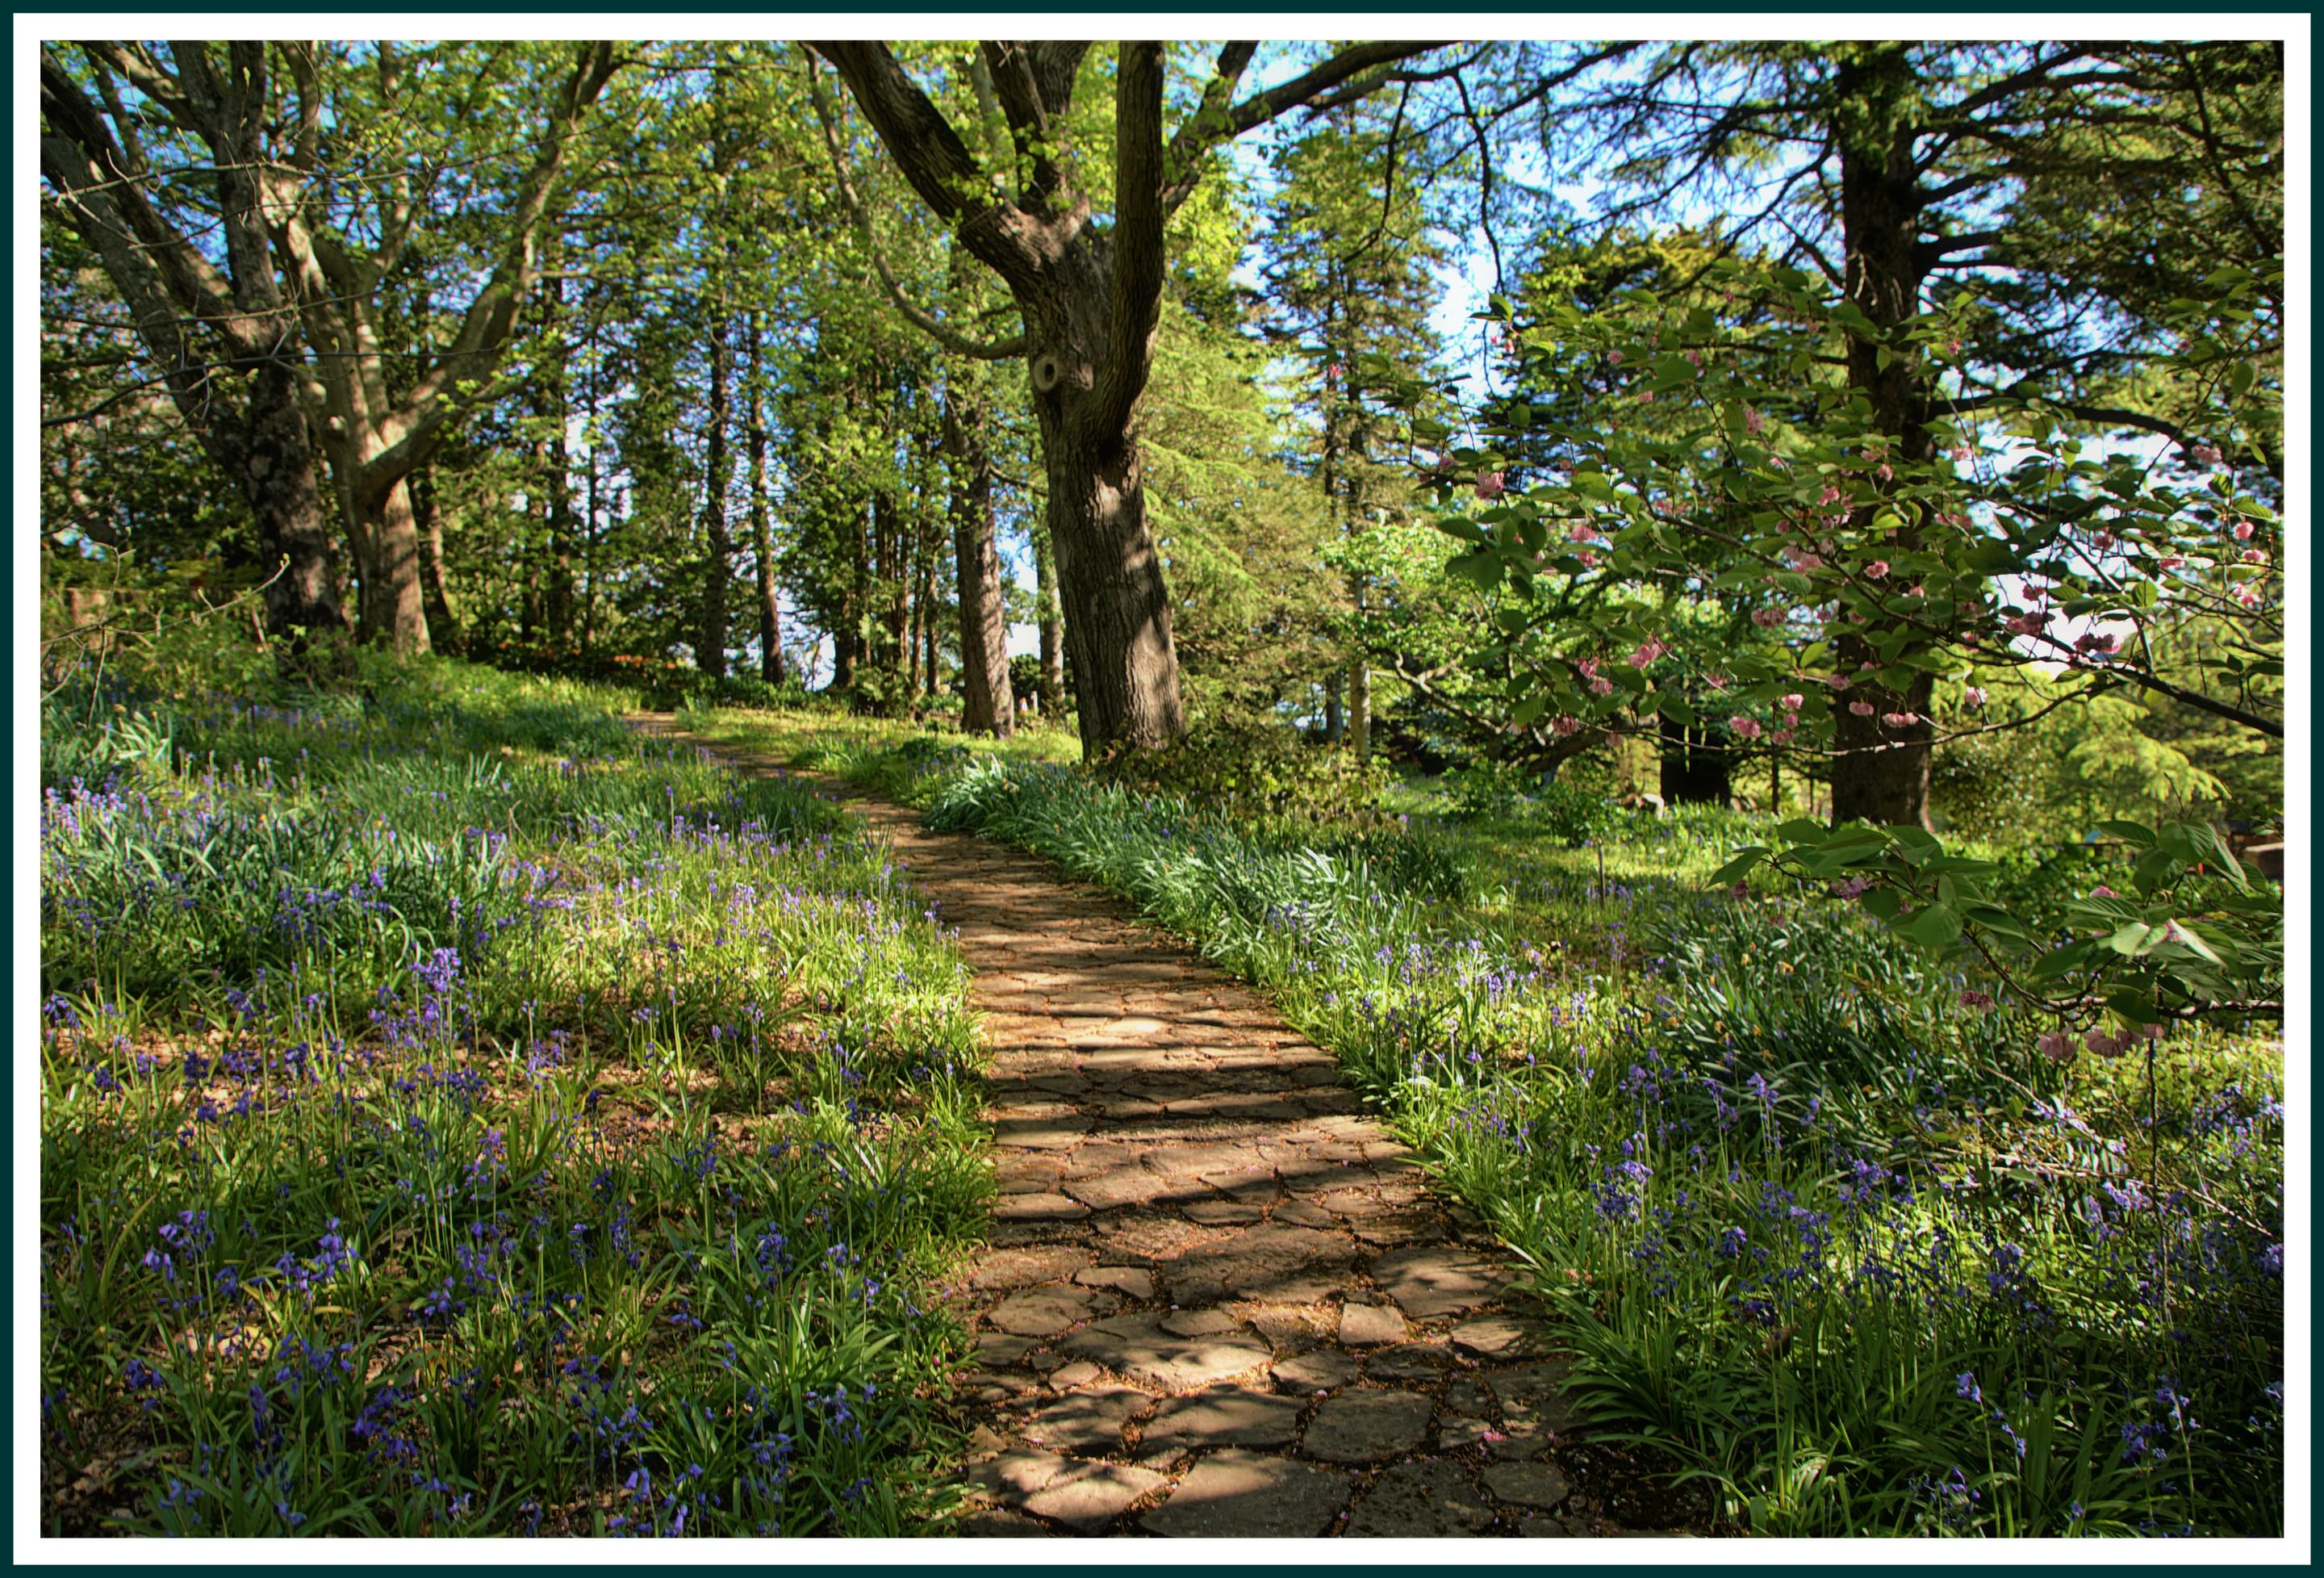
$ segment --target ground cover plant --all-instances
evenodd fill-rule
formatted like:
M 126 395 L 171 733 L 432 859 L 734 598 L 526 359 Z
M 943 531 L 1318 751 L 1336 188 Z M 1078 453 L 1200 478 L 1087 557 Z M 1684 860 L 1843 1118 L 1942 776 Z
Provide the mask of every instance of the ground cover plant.
M 617 695 L 438 663 L 402 671 L 378 700 L 310 695 L 290 705 L 60 694 L 43 722 L 41 1383 L 45 1524 L 55 1531 L 189 1534 L 907 1533 L 940 1515 L 938 1400 L 960 1333 L 930 1290 L 979 1232 L 987 1189 L 964 970 L 874 844 L 798 782 L 743 777 L 621 724 Z
M 2262 1036 L 2200 1027 L 2175 1032 L 2153 1060 L 2043 1055 L 2038 1021 L 1990 1001 L 1989 984 L 1932 961 L 1822 891 L 1766 881 L 1741 899 L 1704 881 L 1753 822 L 1734 813 L 1614 818 L 1602 845 L 1513 866 L 1505 830 L 1270 825 L 1179 798 L 1129 792 L 1060 765 L 997 759 L 921 738 L 841 763 L 924 807 L 929 821 L 1026 846 L 1129 897 L 1225 965 L 1274 991 L 1289 1020 L 1332 1048 L 1457 1191 L 1527 1260 L 1577 1361 L 1577 1388 L 1603 1435 L 1665 1451 L 1733 1527 L 1767 1534 L 2266 1534 L 2282 1523 L 2282 1120 L 2280 1047 Z

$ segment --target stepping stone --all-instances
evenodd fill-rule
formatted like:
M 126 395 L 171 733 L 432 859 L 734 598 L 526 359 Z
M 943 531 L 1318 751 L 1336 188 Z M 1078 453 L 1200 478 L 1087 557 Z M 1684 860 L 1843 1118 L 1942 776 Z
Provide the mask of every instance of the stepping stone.
M 1140 1497 L 1167 1482 L 1164 1475 L 1143 1468 L 1109 1463 L 1075 1463 L 1059 1472 L 1044 1489 L 1024 1500 L 1025 1511 L 1072 1526 L 1086 1533 L 1096 1533 Z
M 1128 1314 L 1096 1322 L 1070 1334 L 1061 1344 L 1066 1351 L 1133 1380 L 1174 1391 L 1191 1390 L 1225 1380 L 1269 1362 L 1272 1350 L 1246 1335 L 1229 1333 L 1187 1339 L 1167 1333 L 1152 1315 Z
M 1376 1352 L 1366 1358 L 1363 1370 L 1368 1379 L 1390 1383 L 1434 1382 L 1453 1363 L 1453 1356 L 1447 1346 L 1423 1343 L 1406 1343 Z
M 968 1479 L 997 1497 L 1020 1497 L 1029 1495 L 1047 1486 L 1065 1465 L 1065 1460 L 1055 1453 L 1012 1449 L 971 1470 Z
M 1323 1535 L 1347 1500 L 1347 1483 L 1339 1474 L 1288 1460 L 1230 1447 L 1199 1462 L 1159 1509 L 1146 1515 L 1140 1524 L 1150 1532 L 1175 1537 L 1311 1538 Z
M 1060 1366 L 1046 1377 L 1052 1389 L 1063 1391 L 1083 1387 L 1100 1379 L 1102 1372 L 1097 1365 L 1084 1361 L 1075 1361 Z
M 1086 1205 L 1061 1195 L 1038 1194 L 1035 1195 L 1009 1195 L 1001 1196 L 994 1209 L 994 1218 L 1001 1222 L 1076 1221 L 1087 1217 L 1091 1212 Z
M 1568 1428 L 1572 1421 L 1572 1409 L 1563 1389 L 1571 1369 L 1564 1361 L 1554 1360 L 1492 1374 L 1491 1382 L 1513 1434 L 1520 1423 L 1544 1432 L 1556 1432 Z
M 1310 1229 L 1268 1223 L 1253 1226 L 1220 1241 L 1189 1249 L 1160 1269 L 1175 1300 L 1185 1304 L 1208 1303 L 1232 1297 L 1303 1303 L 1333 1292 L 1335 1281 L 1314 1274 L 1331 1268 L 1343 1273 L 1353 1257 L 1353 1247 L 1340 1236 Z
M 1133 1165 L 1068 1181 L 1062 1186 L 1066 1195 L 1097 1210 L 1110 1210 L 1127 1205 L 1153 1203 L 1165 1199 L 1170 1192 L 1166 1181 Z
M 1545 1509 L 1564 1500 L 1572 1490 L 1567 1479 L 1556 1467 L 1545 1463 L 1501 1463 L 1487 1467 L 1481 1475 L 1485 1484 L 1502 1502 Z
M 1197 1200 L 1181 1208 L 1182 1212 L 1189 1220 L 1207 1225 L 1220 1225 L 1258 1223 L 1266 1219 L 1266 1211 L 1259 1205 L 1228 1200 Z
M 1452 1343 L 1463 1352 L 1485 1359 L 1508 1360 L 1540 1356 L 1544 1345 L 1536 1331 L 1517 1320 L 1502 1315 L 1472 1319 L 1455 1327 L 1452 1333 Z
M 1275 1364 L 1270 1373 L 1277 1383 L 1298 1393 L 1312 1393 L 1336 1389 L 1354 1383 L 1359 1374 L 1356 1360 L 1345 1352 L 1333 1349 L 1323 1349 Z
M 1351 1463 L 1375 1462 L 1416 1449 L 1424 1440 L 1435 1402 L 1425 1395 L 1411 1392 L 1349 1390 L 1326 1399 L 1304 1435 L 1302 1450 L 1306 1456 L 1332 1462 Z
M 1337 1220 L 1327 1211 L 1307 1201 L 1292 1199 L 1277 1205 L 1271 1210 L 1270 1220 L 1278 1223 L 1319 1229 L 1330 1229 L 1337 1226 Z
M 1125 1387 L 1108 1387 L 1074 1392 L 1035 1413 L 1020 1431 L 1026 1440 L 1054 1451 L 1086 1456 L 1120 1453 L 1124 1426 L 1149 1400 L 1145 1393 Z
M 1162 1329 L 1176 1336 L 1189 1338 L 1214 1335 L 1238 1330 L 1240 1324 L 1231 1315 L 1216 1308 L 1200 1308 L 1173 1312 L 1160 1317 L 1158 1323 Z
M 1070 1285 L 1056 1285 L 1015 1293 L 985 1313 L 985 1321 L 998 1330 L 1018 1335 L 1037 1338 L 1055 1336 L 1083 1322 L 1118 1309 L 1120 1301 L 1109 1291 Z
M 1493 1522 L 1494 1513 L 1458 1464 L 1444 1459 L 1399 1464 L 1385 1472 L 1356 1507 L 1343 1533 L 1350 1537 L 1425 1537 L 1473 1536 L 1483 1533 Z
M 1132 1267 L 1088 1267 L 1074 1273 L 1074 1280 L 1084 1286 L 1111 1288 L 1134 1299 L 1148 1299 L 1153 1297 L 1153 1279 L 1150 1272 Z
M 1342 1308 L 1339 1324 L 1339 1341 L 1344 1347 L 1363 1348 L 1403 1342 L 1408 1331 L 1407 1323 L 1403 1314 L 1392 1305 L 1349 1304 Z
M 1477 1257 L 1442 1246 L 1398 1249 L 1377 1258 L 1370 1268 L 1372 1279 L 1407 1315 L 1424 1320 L 1462 1314 L 1494 1301 L 1501 1289 L 1491 1268 Z
M 1213 1389 L 1165 1400 L 1143 1429 L 1141 1450 L 1166 1447 L 1180 1449 L 1232 1445 L 1259 1447 L 1285 1445 L 1293 1441 L 1303 1406 L 1299 1400 L 1245 1387 Z

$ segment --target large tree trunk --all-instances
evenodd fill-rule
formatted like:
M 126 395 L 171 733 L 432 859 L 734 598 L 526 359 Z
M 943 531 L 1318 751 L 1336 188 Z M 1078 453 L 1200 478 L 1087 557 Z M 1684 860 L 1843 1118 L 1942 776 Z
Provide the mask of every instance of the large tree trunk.
M 1065 601 L 1073 608 L 1064 643 L 1074 666 L 1079 732 L 1085 758 L 1094 760 L 1120 746 L 1158 746 L 1184 733 L 1185 724 L 1167 587 L 1145 519 L 1141 457 L 1133 423 L 1093 422 L 1078 409 L 1090 401 L 1071 372 L 1042 389 L 1042 368 L 1036 365 L 1034 401 L 1044 443 L 1050 533 Z
M 423 472 L 415 475 L 410 484 L 421 549 L 424 604 L 431 645 L 439 650 L 457 652 L 460 643 L 456 618 L 450 595 L 446 568 L 440 511 L 430 475 Z
M 1013 734 L 1014 708 L 1007 654 L 1007 630 L 992 505 L 993 468 L 978 416 L 963 414 L 948 395 L 946 409 L 946 447 L 953 458 L 952 505 L 964 697 L 964 726 L 968 733 L 1007 737 Z
M 1911 68 L 1903 45 L 1870 45 L 1840 73 L 1834 133 L 1840 150 L 1847 296 L 1877 326 L 1886 330 L 1918 314 L 1923 272 L 1916 254 L 1919 234 Z M 1836 699 L 1869 704 L 1868 716 L 1841 704 L 1836 715 L 1836 744 L 1843 752 L 1833 762 L 1834 817 L 1926 827 L 1933 726 L 1926 716 L 1933 685 L 1926 673 L 1907 669 L 1903 685 L 1861 682 Z M 1881 348 L 1852 335 L 1847 344 L 1849 383 L 1869 399 L 1877 431 L 1886 436 L 1901 459 L 1919 463 L 1933 458 L 1933 444 L 1926 429 L 1927 392 L 1914 358 L 1898 354 L 1881 365 Z M 1850 631 L 1836 642 L 1841 673 L 1853 674 L 1879 658 L 1866 640 Z M 1899 531 L 1892 546 L 1907 552 L 1915 545 L 1912 532 Z M 1868 531 L 1875 506 L 1865 506 L 1852 525 Z M 1899 729 L 1883 719 L 1908 712 L 1916 721 Z
M 750 407 L 748 421 L 750 521 L 755 561 L 761 678 L 769 685 L 779 685 L 783 678 L 779 603 L 765 486 L 765 461 L 768 435 L 764 419 L 759 322 L 754 313 L 749 322 L 747 375 Z
M 431 650 L 425 604 L 420 533 L 407 476 L 398 474 L 380 495 L 356 501 L 364 516 L 364 536 L 370 546 L 369 560 L 364 566 L 363 635 L 365 640 L 385 643 L 401 656 L 423 655 Z
M 703 674 L 723 678 L 727 671 L 728 618 L 727 592 L 733 575 L 733 549 L 726 514 L 730 480 L 727 445 L 731 355 L 727 323 L 718 321 L 711 348 L 706 497 L 703 514 L 706 550 L 700 591 L 701 621 L 696 648 L 696 667 Z
M 270 634 L 297 657 L 308 640 L 344 630 L 330 531 L 326 523 L 305 418 L 298 403 L 295 381 L 287 365 L 277 362 L 262 368 L 254 375 L 248 398 L 243 486 L 256 520 L 261 553 L 268 574 L 281 568 L 264 593 Z

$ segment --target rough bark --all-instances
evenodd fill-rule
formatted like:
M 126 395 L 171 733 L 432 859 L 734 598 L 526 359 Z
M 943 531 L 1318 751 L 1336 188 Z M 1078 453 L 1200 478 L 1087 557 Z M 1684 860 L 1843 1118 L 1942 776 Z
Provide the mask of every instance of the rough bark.
M 993 469 L 979 412 L 962 411 L 960 402 L 948 393 L 946 407 L 946 447 L 953 466 L 951 499 L 965 731 L 1006 738 L 1014 732 L 1014 704 L 1007 655 L 1007 630 L 993 511 Z
M 1924 272 L 1920 261 L 1914 81 L 1903 45 L 1873 45 L 1840 72 L 1832 129 L 1840 151 L 1846 294 L 1884 331 L 1918 312 Z M 1845 694 L 1847 701 L 1869 703 L 1869 716 L 1843 705 L 1836 714 L 1836 744 L 1842 752 L 1833 764 L 1833 811 L 1836 820 L 1927 826 L 1933 725 L 1926 716 L 1934 687 L 1927 674 L 1909 670 L 1904 684 L 1859 683 Z M 1933 457 L 1933 445 L 1926 428 L 1927 392 L 1909 356 L 1896 355 L 1883 368 L 1877 343 L 1850 334 L 1847 347 L 1849 383 L 1870 400 L 1875 424 L 1904 459 L 1922 463 Z M 1850 631 L 1835 644 L 1842 674 L 1880 660 L 1862 635 Z M 1883 718 L 1906 712 L 1917 721 L 1901 729 L 1886 724 Z M 1853 525 L 1868 531 L 1873 507 L 1866 506 Z M 1898 533 L 1894 547 L 1910 550 L 1911 533 Z

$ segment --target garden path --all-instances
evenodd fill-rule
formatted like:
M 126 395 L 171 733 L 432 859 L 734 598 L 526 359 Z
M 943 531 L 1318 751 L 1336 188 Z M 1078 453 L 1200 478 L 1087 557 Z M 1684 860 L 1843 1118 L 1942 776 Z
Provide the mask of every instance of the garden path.
M 974 1426 L 965 1536 L 1407 1536 L 1614 1535 L 1585 1461 L 1565 1442 L 1564 1369 L 1522 1306 L 1515 1273 L 1464 1211 L 1432 1196 L 1414 1159 L 1341 1084 L 1335 1059 L 1282 1024 L 1266 1001 L 1040 858 L 971 836 L 927 830 L 916 812 L 824 780 L 885 836 L 971 964 L 988 1043 L 998 1204 L 989 1245 L 958 1293 L 978 1334 L 964 1392 Z M 725 748 L 716 752 L 745 771 L 779 771 L 771 760 Z

